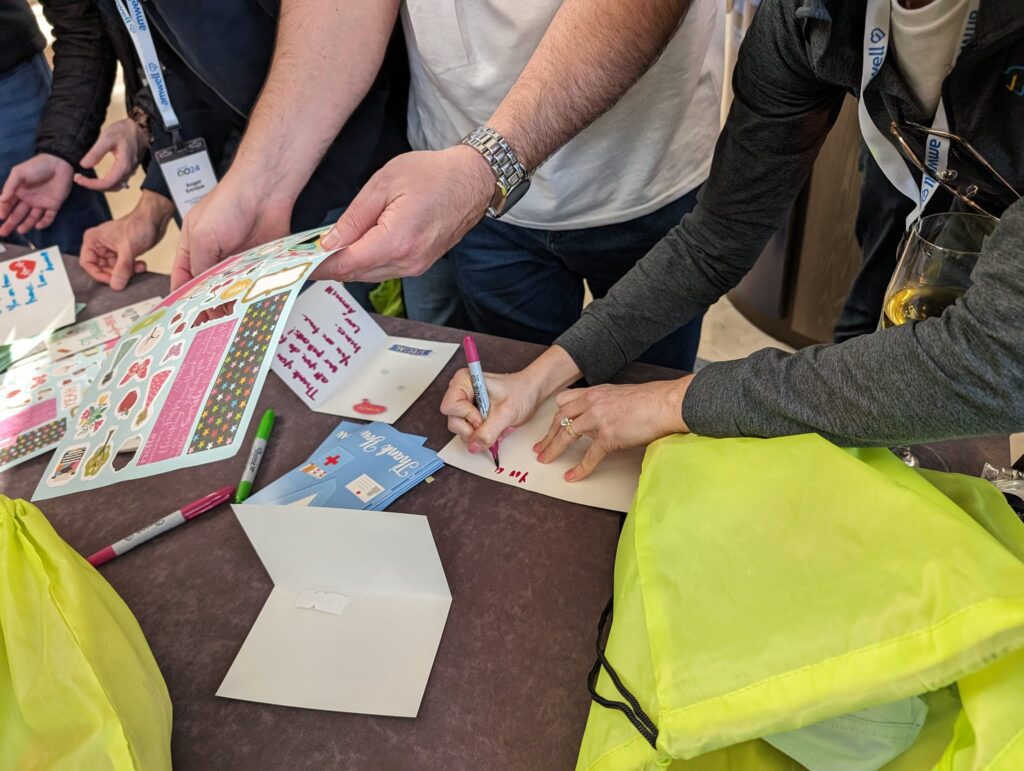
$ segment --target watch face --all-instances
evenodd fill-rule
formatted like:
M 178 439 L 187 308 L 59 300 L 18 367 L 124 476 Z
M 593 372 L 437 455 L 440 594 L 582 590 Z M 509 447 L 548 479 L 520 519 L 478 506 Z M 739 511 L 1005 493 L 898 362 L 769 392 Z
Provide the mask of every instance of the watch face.
M 509 192 L 503 203 L 496 208 L 493 216 L 500 217 L 510 209 L 523 197 L 530 187 L 530 180 L 526 178 L 514 186 Z

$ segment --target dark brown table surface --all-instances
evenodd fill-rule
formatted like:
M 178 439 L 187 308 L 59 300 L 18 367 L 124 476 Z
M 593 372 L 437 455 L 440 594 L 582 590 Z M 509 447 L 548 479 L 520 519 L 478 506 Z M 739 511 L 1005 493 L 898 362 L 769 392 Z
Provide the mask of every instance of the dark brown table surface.
M 572 769 L 590 705 L 584 679 L 593 661 L 596 621 L 610 594 L 620 515 L 539 496 L 447 468 L 394 503 L 392 510 L 427 515 L 452 593 L 451 611 L 417 719 L 386 718 L 298 709 L 218 698 L 214 695 L 273 585 L 227 505 L 100 568 L 136 616 L 166 680 L 174 707 L 173 758 L 177 769 Z M 79 552 L 89 554 L 204 493 L 239 480 L 251 440 L 232 459 L 45 501 L 41 507 L 62 537 Z M 340 419 L 310 411 L 273 373 L 267 379 L 255 415 L 272 406 L 279 418 L 257 483 L 275 479 L 303 461 Z M 168 290 L 167 277 L 142 274 L 121 294 L 96 285 L 68 260 L 77 298 L 88 303 L 81 317 L 90 317 Z M 395 427 L 427 437 L 427 446 L 439 450 L 450 438 L 437 407 L 450 376 L 460 364 L 458 356 Z M 931 445 L 922 455 L 952 469 L 978 474 L 982 461 L 1007 462 L 1005 438 Z M 483 361 L 502 372 L 522 368 L 540 352 L 541 347 L 482 335 L 476 337 Z M 11 497 L 30 497 L 50 458 L 47 454 L 0 474 L 0 491 Z M 460 331 L 400 320 L 380 320 L 389 333 L 432 340 L 461 341 Z M 618 381 L 635 382 L 673 375 L 667 370 L 632 364 Z

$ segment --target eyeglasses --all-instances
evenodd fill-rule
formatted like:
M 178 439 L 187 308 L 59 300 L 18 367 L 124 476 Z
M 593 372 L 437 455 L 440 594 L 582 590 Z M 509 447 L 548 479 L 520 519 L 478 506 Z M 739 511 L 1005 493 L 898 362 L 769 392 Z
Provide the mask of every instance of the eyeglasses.
M 1021 199 L 1021 195 L 996 169 L 992 164 L 965 139 L 955 134 L 912 122 L 906 122 L 901 126 L 894 121 L 890 125 L 890 129 L 902 154 L 923 174 L 928 174 L 941 186 L 973 211 L 997 219 L 995 214 L 978 201 L 995 201 L 1006 203 Z M 911 141 L 924 149 L 927 145 L 928 134 L 949 140 L 949 147 L 946 170 L 940 171 L 922 159 L 912 146 Z

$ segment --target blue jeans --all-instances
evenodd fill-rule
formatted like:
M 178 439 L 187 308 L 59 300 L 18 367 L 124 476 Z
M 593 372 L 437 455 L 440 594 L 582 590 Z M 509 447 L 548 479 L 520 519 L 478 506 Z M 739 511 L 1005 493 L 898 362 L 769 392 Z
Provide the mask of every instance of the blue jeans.
M 411 319 L 464 327 L 481 332 L 548 345 L 579 319 L 583 308 L 585 279 L 595 299 L 599 299 L 696 205 L 696 190 L 654 212 L 626 223 L 566 231 L 551 231 L 520 227 L 486 217 L 421 278 L 403 279 L 406 307 Z M 702 315 L 653 345 L 640 357 L 639 361 L 692 371 L 700 336 Z
M 14 166 L 34 157 L 37 127 L 50 92 L 51 74 L 43 54 L 38 54 L 6 72 L 0 74 L 0 186 L 5 182 Z M 43 230 L 33 230 L 23 235 L 15 233 L 7 237 L 8 241 L 38 248 L 56 245 L 66 254 L 76 254 L 80 252 L 83 231 L 110 219 L 110 214 L 104 195 L 73 184 L 71 191 L 52 224 Z

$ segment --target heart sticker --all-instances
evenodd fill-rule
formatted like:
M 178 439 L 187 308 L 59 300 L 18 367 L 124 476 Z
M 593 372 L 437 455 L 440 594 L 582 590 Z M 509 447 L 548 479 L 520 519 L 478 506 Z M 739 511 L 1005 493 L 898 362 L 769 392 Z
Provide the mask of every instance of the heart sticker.
M 19 279 L 23 280 L 29 277 L 34 272 L 36 263 L 32 260 L 17 259 L 12 261 L 7 264 L 8 269 Z
M 386 411 L 387 407 L 375 404 L 364 398 L 361 402 L 353 406 L 353 410 L 361 414 L 368 415 L 375 415 L 380 414 Z

